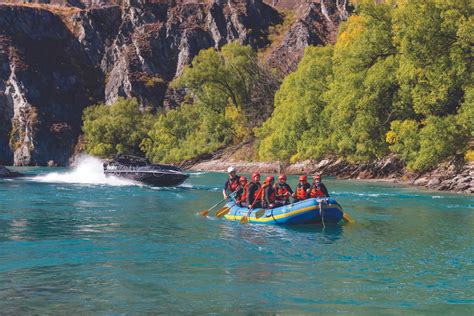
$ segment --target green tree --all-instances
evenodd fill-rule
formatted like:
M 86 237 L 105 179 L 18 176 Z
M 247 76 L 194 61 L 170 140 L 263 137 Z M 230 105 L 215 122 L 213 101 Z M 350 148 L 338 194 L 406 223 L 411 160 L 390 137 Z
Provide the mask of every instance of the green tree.
M 137 99 L 120 99 L 110 106 L 102 104 L 95 105 L 85 109 L 83 117 L 83 131 L 85 136 L 86 144 L 85 148 L 88 153 L 101 157 L 109 157 L 117 153 L 137 154 L 142 155 L 139 145 L 146 136 L 146 132 L 151 125 L 152 117 L 149 113 L 141 113 Z
M 186 88 L 195 99 L 202 105 L 218 113 L 224 113 L 228 106 L 232 106 L 243 112 L 248 119 L 247 122 L 252 125 L 258 124 L 264 118 L 270 114 L 273 104 L 273 95 L 278 86 L 278 81 L 275 75 L 258 62 L 257 54 L 253 51 L 251 47 L 242 45 L 237 42 L 232 42 L 222 47 L 221 52 L 213 49 L 202 50 L 193 60 L 192 64 L 184 69 L 183 74 L 173 82 L 175 88 Z
M 160 115 L 144 140 L 140 146 L 150 160 L 158 162 L 179 162 L 197 157 L 204 154 L 210 153 L 222 147 L 230 142 L 233 136 L 231 132 L 231 123 L 221 114 L 199 104 L 193 105 L 184 105 L 177 109 L 170 110 Z
M 390 120 L 397 116 L 400 111 L 393 105 L 397 91 L 395 72 L 398 67 L 398 59 L 396 55 L 396 50 L 392 43 L 391 5 L 383 4 L 376 5 L 361 3 L 359 9 L 359 15 L 351 17 L 343 27 L 336 43 L 333 58 L 333 68 L 334 78 L 326 94 L 328 104 L 323 113 L 324 121 L 328 123 L 325 135 L 327 150 L 342 156 L 351 161 L 364 161 L 385 155 L 388 149 L 385 140 L 385 135 L 388 130 Z
M 323 48 L 317 47 L 309 47 L 305 49 L 305 54 L 296 71 L 285 78 L 275 97 L 275 109 L 270 119 L 266 121 L 256 134 L 261 140 L 259 147 L 259 157 L 266 160 L 272 160 L 276 159 L 289 160 L 292 156 L 294 160 L 309 157 L 317 152 L 320 131 L 325 128 L 324 123 L 320 121 L 319 116 L 326 103 L 323 98 L 323 94 L 328 88 L 328 84 L 331 80 L 332 50 L 331 45 Z
M 463 95 L 463 84 L 468 81 L 471 73 L 473 36 L 473 5 L 469 0 L 444 1 L 422 0 L 401 1 L 398 8 L 394 10 L 394 41 L 398 48 L 401 66 L 398 72 L 398 81 L 402 92 L 406 97 L 407 102 L 411 103 L 415 112 L 425 117 L 432 115 L 442 116 L 456 113 L 459 106 L 459 102 Z
M 308 48 L 296 72 L 287 77 L 276 95 L 274 113 L 258 132 L 260 158 L 268 160 L 278 159 L 294 161 L 309 158 L 317 158 L 327 155 L 336 155 L 352 162 L 366 161 L 384 156 L 390 151 L 399 154 L 412 170 L 422 171 L 428 169 L 454 153 L 465 152 L 473 135 L 472 47 L 474 42 L 473 6 L 468 0 L 423 0 L 385 1 L 378 3 L 371 0 L 360 0 L 356 2 L 356 13 L 341 25 L 336 44 L 330 50 L 324 52 L 319 48 Z

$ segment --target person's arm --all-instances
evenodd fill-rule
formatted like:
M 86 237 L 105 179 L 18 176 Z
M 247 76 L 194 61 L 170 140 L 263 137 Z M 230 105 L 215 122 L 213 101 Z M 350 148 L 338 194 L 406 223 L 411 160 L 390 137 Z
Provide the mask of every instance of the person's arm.
M 227 191 L 228 186 L 229 182 L 228 180 L 227 180 L 224 186 L 223 192 L 223 196 L 225 200 L 226 199 L 228 198 Z
M 297 192 L 299 184 L 296 186 L 295 192 L 293 194 L 292 192 L 292 196 L 296 201 L 297 197 L 296 192 Z
M 286 183 L 285 182 L 286 187 L 290 194 L 290 195 L 294 195 L 292 194 L 294 193 L 290 186 Z
M 235 199 L 237 202 L 241 202 L 240 200 L 243 193 L 243 187 L 241 186 L 239 186 L 235 192 Z
M 270 204 L 269 197 L 269 193 L 271 192 L 269 192 L 271 188 L 271 186 L 267 186 L 266 188 L 265 186 L 263 198 L 264 202 L 262 206 L 262 207 L 267 206 L 267 208 Z
M 325 196 L 326 197 L 330 197 L 330 196 L 326 187 L 323 183 L 320 183 L 320 186 L 321 190 Z
M 254 196 L 256 185 L 252 184 L 250 184 L 248 188 L 247 203 L 248 206 L 250 207 L 252 204 L 254 200 Z
M 274 188 L 275 192 L 275 196 L 277 199 L 282 198 L 285 196 L 283 195 L 278 194 L 278 184 L 275 184 L 273 188 Z

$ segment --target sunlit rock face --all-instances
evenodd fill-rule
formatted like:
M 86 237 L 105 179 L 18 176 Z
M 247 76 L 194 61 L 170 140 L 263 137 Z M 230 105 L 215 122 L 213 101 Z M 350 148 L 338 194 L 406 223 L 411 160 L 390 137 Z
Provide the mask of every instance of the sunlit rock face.
M 67 165 L 80 135 L 84 107 L 101 102 L 112 104 L 119 97 L 136 97 L 141 105 L 154 108 L 179 105 L 180 94 L 169 88 L 169 84 L 202 49 L 222 47 L 226 43 L 237 40 L 256 49 L 271 49 L 267 62 L 287 73 L 295 68 L 307 45 L 323 45 L 334 40 L 338 24 L 346 15 L 343 1 L 302 1 L 220 0 L 206 1 L 180 0 L 170 1 L 156 0 L 98 1 L 35 1 L 23 5 L 23 1 L 0 1 L 0 13 L 0 163 L 20 165 L 46 165 L 51 161 L 59 165 Z M 270 43 L 269 34 L 271 27 L 283 22 L 282 8 L 295 10 L 295 22 L 283 37 L 281 43 Z M 54 5 L 37 4 L 47 2 Z

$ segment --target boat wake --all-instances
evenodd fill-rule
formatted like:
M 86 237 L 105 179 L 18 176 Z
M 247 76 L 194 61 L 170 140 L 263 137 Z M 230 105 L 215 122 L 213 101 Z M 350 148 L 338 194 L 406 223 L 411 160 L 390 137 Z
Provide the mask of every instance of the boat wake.
M 105 177 L 103 170 L 103 166 L 101 160 L 84 154 L 83 156 L 79 157 L 77 166 L 73 170 L 66 172 L 54 172 L 43 175 L 38 175 L 30 180 L 47 183 L 60 183 L 83 184 L 101 185 L 120 186 L 141 185 L 133 181 L 111 176 Z

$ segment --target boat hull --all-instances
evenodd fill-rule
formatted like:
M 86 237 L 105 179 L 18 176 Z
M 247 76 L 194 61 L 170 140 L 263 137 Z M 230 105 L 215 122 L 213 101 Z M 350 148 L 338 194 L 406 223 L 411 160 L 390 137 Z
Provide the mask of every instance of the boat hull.
M 255 209 L 249 214 L 248 208 L 235 205 L 233 201 L 225 205 L 230 208 L 230 212 L 225 217 L 226 219 L 234 221 L 240 221 L 242 217 L 248 215 L 249 223 L 259 224 L 282 225 L 298 225 L 319 224 L 324 222 L 324 224 L 337 223 L 341 221 L 343 217 L 342 207 L 333 199 L 321 199 L 314 198 L 272 209 L 266 209 L 264 215 L 259 218 L 256 217 L 257 212 L 262 209 Z M 322 210 L 320 209 L 320 205 L 322 206 Z
M 112 171 L 104 171 L 106 176 L 114 176 L 127 179 L 138 182 L 144 183 L 148 185 L 155 186 L 165 187 L 170 186 L 176 186 L 182 184 L 190 176 L 183 173 L 174 173 L 148 172 L 134 172 L 118 170 Z

